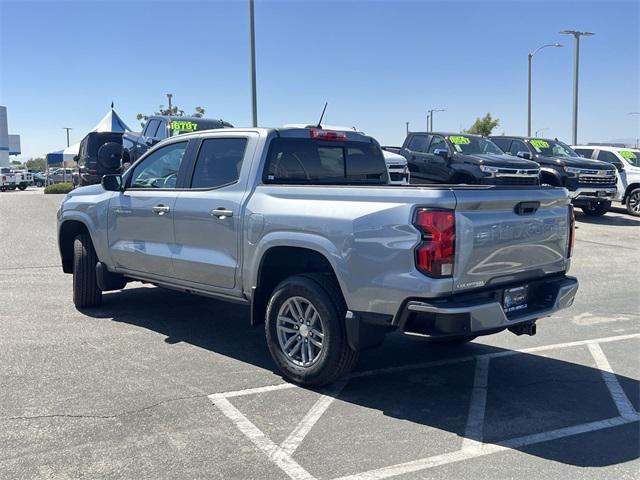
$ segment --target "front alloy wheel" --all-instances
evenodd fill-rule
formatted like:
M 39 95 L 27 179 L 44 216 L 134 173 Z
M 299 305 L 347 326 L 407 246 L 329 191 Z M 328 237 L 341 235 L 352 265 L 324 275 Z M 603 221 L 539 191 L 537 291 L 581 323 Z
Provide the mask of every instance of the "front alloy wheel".
M 640 216 L 640 188 L 637 188 L 630 192 L 630 193 L 626 200 L 626 204 L 627 212 L 631 215 L 636 217 Z
M 290 298 L 283 303 L 279 310 L 277 320 L 277 334 L 279 345 L 289 361 L 298 366 L 309 367 L 316 362 L 322 353 L 324 332 L 322 318 L 311 302 L 302 297 L 297 296 Z

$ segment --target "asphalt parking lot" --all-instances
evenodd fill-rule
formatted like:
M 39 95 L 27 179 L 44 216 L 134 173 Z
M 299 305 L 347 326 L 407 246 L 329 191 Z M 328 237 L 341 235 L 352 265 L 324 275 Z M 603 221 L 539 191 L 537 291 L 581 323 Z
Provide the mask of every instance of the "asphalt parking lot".
M 302 389 L 286 383 L 274 372 L 261 329 L 249 327 L 248 312 L 244 307 L 138 284 L 105 295 L 102 307 L 81 314 L 71 302 L 71 277 L 61 272 L 55 242 L 55 213 L 63 195 L 42 195 L 40 188 L 0 195 L 0 479 L 140 478 L 379 479 L 384 478 L 579 479 L 637 479 L 640 474 L 640 328 L 639 239 L 640 220 L 618 210 L 595 220 L 578 213 L 577 239 L 572 270 L 582 284 L 573 308 L 538 322 L 538 335 L 518 337 L 506 331 L 457 348 L 435 345 L 401 336 L 390 336 L 380 349 L 363 353 L 351 378 L 323 390 Z

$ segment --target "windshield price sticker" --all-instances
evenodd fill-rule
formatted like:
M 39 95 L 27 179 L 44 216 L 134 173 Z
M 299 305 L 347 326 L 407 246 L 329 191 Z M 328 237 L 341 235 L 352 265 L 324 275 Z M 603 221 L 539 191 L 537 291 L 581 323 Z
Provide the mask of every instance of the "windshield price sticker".
M 171 121 L 171 128 L 173 131 L 184 132 L 192 132 L 197 130 L 198 124 L 194 122 L 188 121 Z
M 530 140 L 530 144 L 535 148 L 538 149 L 549 148 L 549 144 L 547 141 L 543 140 L 533 139 L 534 140 Z
M 452 144 L 457 145 L 461 145 L 470 144 L 470 139 L 466 137 L 462 136 L 450 136 L 448 137 Z
M 622 157 L 629 160 L 636 160 L 637 158 L 637 157 L 635 153 L 631 151 L 621 151 L 619 152 Z

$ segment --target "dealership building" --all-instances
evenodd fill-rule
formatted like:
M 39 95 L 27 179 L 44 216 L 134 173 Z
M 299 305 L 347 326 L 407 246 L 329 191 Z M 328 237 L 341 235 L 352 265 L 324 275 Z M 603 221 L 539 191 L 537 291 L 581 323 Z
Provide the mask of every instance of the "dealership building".
M 20 142 L 20 135 L 9 135 L 8 131 L 7 108 L 4 106 L 0 106 L 0 167 L 8 167 L 10 164 L 9 155 L 18 155 L 21 153 Z

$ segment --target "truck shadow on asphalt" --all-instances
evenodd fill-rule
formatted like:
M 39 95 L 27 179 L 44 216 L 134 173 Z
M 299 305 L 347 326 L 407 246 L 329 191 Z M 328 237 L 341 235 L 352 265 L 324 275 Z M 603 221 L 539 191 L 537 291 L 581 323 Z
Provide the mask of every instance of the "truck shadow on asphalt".
M 494 444 L 569 427 L 620 417 L 620 413 L 586 345 L 530 354 L 509 354 L 509 350 L 476 343 L 455 347 L 429 343 L 394 334 L 388 337 L 379 349 L 363 352 L 353 377 L 338 396 L 340 415 L 332 415 L 330 409 L 314 429 L 327 434 L 333 441 L 321 443 L 326 459 L 352 449 L 354 434 L 358 439 L 360 454 L 354 452 L 354 465 L 361 464 L 367 469 L 374 451 L 383 448 L 393 460 L 408 461 L 402 446 L 413 441 L 430 456 L 459 449 L 459 440 L 470 436 L 468 424 L 476 367 L 477 355 L 507 353 L 490 359 L 485 411 L 481 429 L 483 443 Z M 265 344 L 263 328 L 249 326 L 249 313 L 246 307 L 158 288 L 138 288 L 133 285 L 123 291 L 105 294 L 102 307 L 83 312 L 91 317 L 107 319 L 141 327 L 166 336 L 165 342 L 172 344 L 183 342 L 271 371 L 275 369 Z M 624 463 L 638 458 L 640 453 L 640 431 L 637 420 L 619 426 L 597 429 L 551 441 L 545 440 L 515 447 L 519 451 L 549 460 L 582 467 L 601 467 Z M 636 345 L 611 342 L 600 345 L 615 371 L 619 363 L 634 357 Z M 618 374 L 617 379 L 636 413 L 640 408 L 640 382 Z M 379 370 L 434 361 L 444 362 L 439 366 L 428 366 L 388 372 Z M 359 371 L 377 371 L 371 375 L 362 375 Z M 212 368 L 215 368 L 215 356 L 211 356 Z M 312 389 L 326 394 L 328 389 Z

